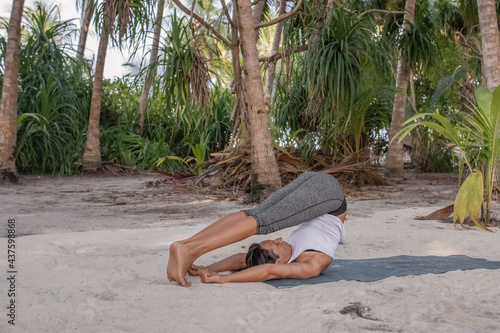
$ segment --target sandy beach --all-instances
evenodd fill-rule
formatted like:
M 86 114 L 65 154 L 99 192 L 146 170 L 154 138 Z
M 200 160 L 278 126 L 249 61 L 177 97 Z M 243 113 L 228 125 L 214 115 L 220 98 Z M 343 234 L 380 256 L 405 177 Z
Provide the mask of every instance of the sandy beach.
M 28 176 L 22 176 L 19 184 L 1 184 L 0 189 L 0 213 L 2 220 L 0 234 L 0 266 L 2 273 L 0 288 L 0 332 L 272 332 L 277 330 L 293 332 L 500 332 L 500 270 L 479 269 L 388 278 L 373 282 L 341 281 L 287 288 L 277 288 L 266 283 L 202 284 L 197 277 L 186 277 L 193 284 L 187 289 L 168 282 L 165 272 L 171 242 L 191 235 L 226 214 L 251 206 L 222 192 L 212 193 L 206 190 L 168 186 L 148 187 L 147 183 L 159 179 L 161 175 L 152 173 L 139 175 Z M 474 228 L 466 231 L 457 230 L 451 223 L 414 220 L 415 216 L 428 214 L 453 202 L 457 189 L 456 175 L 409 174 L 406 180 L 392 186 L 360 188 L 361 195 L 348 197 L 347 241 L 336 253 L 337 259 L 365 259 L 398 256 L 439 256 L 462 255 L 500 262 L 500 232 L 491 233 Z M 199 264 L 208 264 L 239 251 L 245 252 L 251 243 L 269 238 L 265 236 L 256 236 L 210 253 L 198 259 Z M 15 219 L 15 256 L 14 266 L 10 270 L 8 259 L 8 219 Z M 9 324 L 11 310 L 7 308 L 13 299 L 15 306 L 14 325 Z M 286 237 L 294 229 L 285 229 L 270 237 Z M 499 216 L 500 204 L 494 201 L 493 215 Z M 16 296 L 7 296 L 13 285 Z

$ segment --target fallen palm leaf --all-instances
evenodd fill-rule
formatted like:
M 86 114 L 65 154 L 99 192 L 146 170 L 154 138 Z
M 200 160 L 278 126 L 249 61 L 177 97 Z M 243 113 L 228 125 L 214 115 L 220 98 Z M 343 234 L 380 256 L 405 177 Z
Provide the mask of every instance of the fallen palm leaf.
M 454 210 L 454 206 L 453 204 L 437 210 L 425 216 L 421 216 L 414 218 L 417 220 L 443 220 L 447 218 L 451 215 L 452 215 Z
M 363 184 L 367 184 L 379 186 L 390 186 L 393 184 L 379 174 L 374 170 L 370 168 L 365 166 L 363 170 L 363 175 L 365 179 L 364 178 Z
M 245 155 L 238 155 L 231 157 L 227 159 L 224 159 L 216 163 L 216 165 L 222 164 L 226 164 L 231 162 L 239 158 L 241 158 Z
M 297 167 L 301 165 L 302 162 L 303 164 L 302 160 L 287 153 L 288 154 L 278 154 L 277 159 L 279 162 L 280 160 L 292 166 Z
M 355 153 L 345 156 L 334 156 L 319 152 L 312 157 L 313 166 L 311 167 L 311 161 L 304 161 L 301 157 L 301 153 L 292 147 L 276 150 L 276 158 L 283 186 L 291 182 L 299 175 L 307 171 L 329 173 L 335 176 L 343 186 L 346 193 L 355 192 L 355 187 L 361 185 L 391 185 L 385 179 L 376 172 L 368 167 L 366 162 L 359 162 L 358 157 Z M 221 190 L 231 191 L 235 196 L 238 192 L 251 193 L 252 169 L 250 151 L 243 149 L 236 149 L 218 153 L 211 153 L 211 159 L 205 162 L 204 167 L 206 171 L 194 181 L 197 186 L 202 183 Z

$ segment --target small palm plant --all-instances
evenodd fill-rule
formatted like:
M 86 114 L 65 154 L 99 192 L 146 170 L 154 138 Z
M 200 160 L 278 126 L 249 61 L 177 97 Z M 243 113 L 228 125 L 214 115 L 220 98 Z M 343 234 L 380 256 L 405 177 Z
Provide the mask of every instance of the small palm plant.
M 494 175 L 500 156 L 500 84 L 492 93 L 486 88 L 477 88 L 476 93 L 477 106 L 472 114 L 463 113 L 464 121 L 453 125 L 448 119 L 438 113 L 419 113 L 405 122 L 406 127 L 396 134 L 395 138 L 399 136 L 400 141 L 417 126 L 425 126 L 437 132 L 455 144 L 461 155 L 460 174 L 461 176 L 466 165 L 471 173 L 460 187 L 455 200 L 453 220 L 454 225 L 458 219 L 462 226 L 467 213 L 473 222 L 482 229 L 488 230 L 483 223 L 488 224 L 490 220 L 491 202 L 494 183 Z M 415 122 L 416 119 L 427 116 L 433 118 L 438 122 L 430 121 Z M 482 223 L 476 218 L 481 211 Z M 486 194 L 486 202 L 484 198 L 484 190 Z M 485 182 L 483 184 L 483 169 Z
M 194 143 L 190 144 L 190 147 L 194 156 L 195 157 L 189 156 L 183 158 L 176 156 L 166 156 L 161 158 L 156 161 L 156 167 L 158 167 L 164 162 L 168 160 L 174 160 L 179 161 L 185 164 L 193 173 L 197 175 L 201 175 L 203 170 L 203 166 L 205 162 L 206 157 L 208 153 L 208 146 L 210 139 L 210 135 L 202 133 L 200 138 L 200 142 L 195 144 Z

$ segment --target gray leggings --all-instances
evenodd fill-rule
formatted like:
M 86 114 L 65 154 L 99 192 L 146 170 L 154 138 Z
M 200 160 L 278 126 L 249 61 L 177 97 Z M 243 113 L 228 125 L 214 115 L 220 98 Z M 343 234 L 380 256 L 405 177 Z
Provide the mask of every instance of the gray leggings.
M 298 225 L 301 223 L 324 214 L 340 215 L 346 211 L 346 205 L 344 193 L 338 181 L 331 175 L 313 172 L 309 172 L 299 176 L 291 183 L 270 195 L 266 200 L 256 207 L 252 209 L 242 210 L 248 216 L 253 216 L 257 222 L 257 234 L 268 234 L 286 228 Z

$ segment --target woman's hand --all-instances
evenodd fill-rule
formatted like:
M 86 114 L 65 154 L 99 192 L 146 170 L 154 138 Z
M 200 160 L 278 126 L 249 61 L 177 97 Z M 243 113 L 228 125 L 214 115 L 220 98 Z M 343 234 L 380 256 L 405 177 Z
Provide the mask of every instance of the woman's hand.
M 199 275 L 200 270 L 207 269 L 203 266 L 199 266 L 192 264 L 190 268 L 188 270 L 188 274 L 191 276 L 199 276 L 200 274 Z
M 203 283 L 221 283 L 221 277 L 217 272 L 206 270 L 208 269 L 200 269 L 198 271 L 200 278 Z

